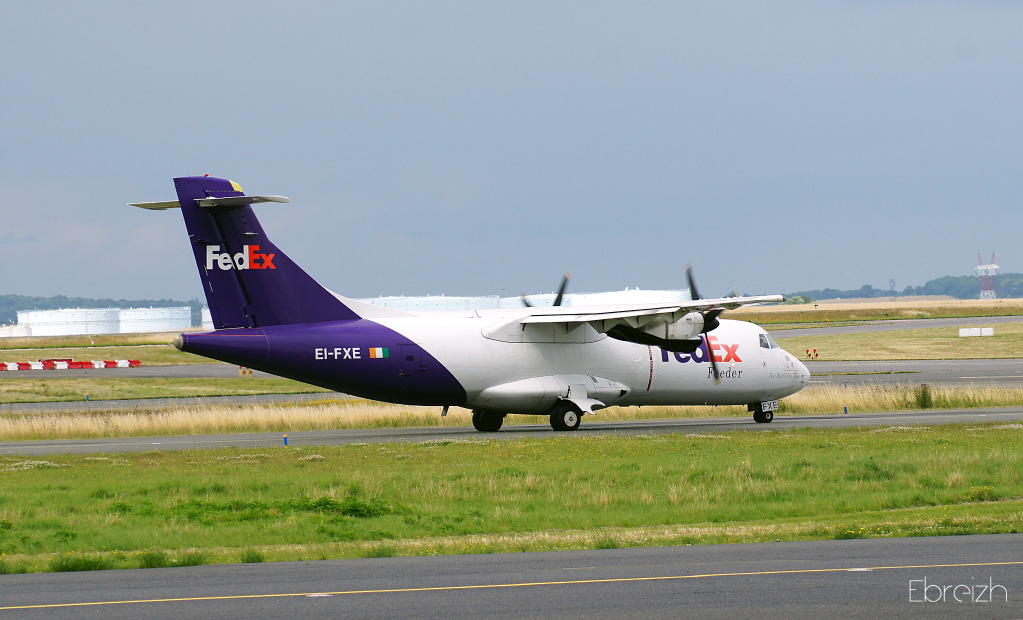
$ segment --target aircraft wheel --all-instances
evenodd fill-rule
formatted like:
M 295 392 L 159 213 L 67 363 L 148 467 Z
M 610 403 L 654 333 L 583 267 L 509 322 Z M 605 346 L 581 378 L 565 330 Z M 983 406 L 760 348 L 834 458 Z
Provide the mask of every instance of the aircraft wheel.
M 573 431 L 579 428 L 581 421 L 580 413 L 570 403 L 559 403 L 552 408 L 550 416 L 550 421 L 552 428 L 556 431 Z
M 504 414 L 475 410 L 472 413 L 472 422 L 473 426 L 477 431 L 484 432 L 495 432 L 499 431 L 503 424 Z
M 773 419 L 774 416 L 773 411 L 766 411 L 768 412 L 761 411 L 759 407 L 754 413 L 753 416 L 755 422 L 760 423 L 770 423 Z

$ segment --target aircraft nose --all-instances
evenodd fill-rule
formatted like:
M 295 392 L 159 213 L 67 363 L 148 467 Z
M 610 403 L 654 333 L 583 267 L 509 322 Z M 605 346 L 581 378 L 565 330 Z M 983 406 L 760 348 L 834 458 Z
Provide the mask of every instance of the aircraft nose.
M 805 386 L 809 383 L 810 375 L 811 374 L 805 364 L 798 360 L 795 360 L 796 366 L 796 371 L 795 383 L 801 386 Z

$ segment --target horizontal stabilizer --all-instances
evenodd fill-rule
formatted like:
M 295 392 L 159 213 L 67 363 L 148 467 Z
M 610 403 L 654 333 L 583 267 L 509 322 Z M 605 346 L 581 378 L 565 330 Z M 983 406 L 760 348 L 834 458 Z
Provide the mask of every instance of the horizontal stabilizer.
M 164 210 L 172 208 L 180 208 L 180 203 L 176 200 L 172 201 L 152 202 L 128 203 L 131 206 L 135 206 L 141 208 L 153 210 Z
M 217 207 L 233 207 L 268 202 L 287 203 L 291 201 L 288 197 L 269 195 L 267 196 L 242 196 L 218 197 L 198 199 L 197 202 L 200 206 L 208 208 Z M 180 208 L 180 201 L 163 201 L 161 202 L 151 202 L 129 203 L 129 205 L 152 210 L 164 210 L 172 208 Z

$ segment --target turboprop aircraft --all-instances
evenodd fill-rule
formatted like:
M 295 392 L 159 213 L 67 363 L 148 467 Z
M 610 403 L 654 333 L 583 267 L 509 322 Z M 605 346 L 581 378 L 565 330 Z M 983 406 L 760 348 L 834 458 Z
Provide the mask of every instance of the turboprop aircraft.
M 246 195 L 235 182 L 207 176 L 174 178 L 178 201 L 129 204 L 148 209 L 181 209 L 215 328 L 213 332 L 180 334 L 173 342 L 178 349 L 357 396 L 387 402 L 422 405 L 472 409 L 472 425 L 480 432 L 498 432 L 507 414 L 547 415 L 555 431 L 577 430 L 582 416 L 609 406 L 679 405 L 747 405 L 756 422 L 771 422 L 780 399 L 806 387 L 810 374 L 801 362 L 778 346 L 766 331 L 751 323 L 718 318 L 725 309 L 784 300 L 778 295 L 700 299 L 687 267 L 692 301 L 593 306 L 552 306 L 458 312 L 403 312 L 349 299 L 326 290 L 269 240 L 256 218 L 252 204 L 290 202 L 282 196 Z

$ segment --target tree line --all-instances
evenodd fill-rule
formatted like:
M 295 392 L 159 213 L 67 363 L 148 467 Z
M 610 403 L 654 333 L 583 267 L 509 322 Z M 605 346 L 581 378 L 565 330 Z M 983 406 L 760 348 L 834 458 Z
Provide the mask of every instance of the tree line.
M 813 300 L 848 298 L 860 298 L 944 295 L 959 299 L 977 299 L 980 294 L 980 279 L 976 276 L 946 276 L 926 282 L 923 286 L 909 286 L 901 291 L 893 291 L 889 289 L 877 289 L 868 284 L 858 289 L 840 290 L 830 288 L 795 292 L 785 295 L 790 298 L 798 296 Z M 1023 273 L 1006 273 L 995 276 L 994 288 L 998 297 L 1005 298 L 1016 298 L 1023 297 Z

